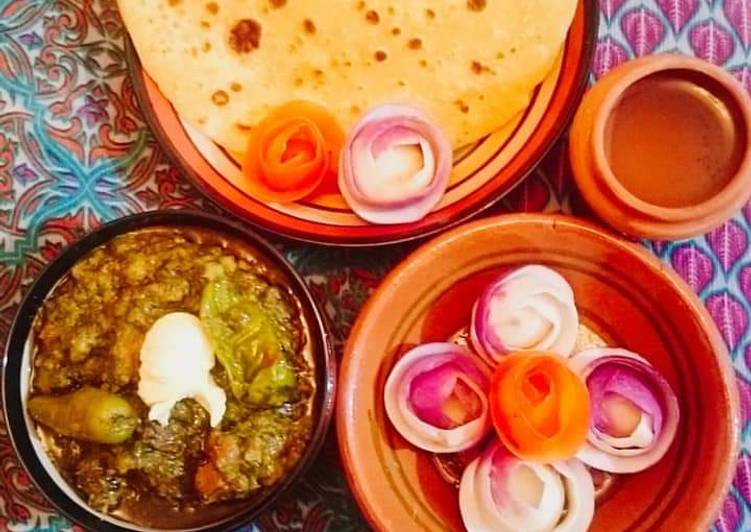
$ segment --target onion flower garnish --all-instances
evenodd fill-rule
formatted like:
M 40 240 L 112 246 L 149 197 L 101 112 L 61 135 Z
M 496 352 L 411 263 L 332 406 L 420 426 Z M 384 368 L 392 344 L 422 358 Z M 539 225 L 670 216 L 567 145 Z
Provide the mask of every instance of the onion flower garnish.
M 386 412 L 394 427 L 405 439 L 418 448 L 436 453 L 451 453 L 465 450 L 479 443 L 490 431 L 490 420 L 487 396 L 489 381 L 488 371 L 463 347 L 450 343 L 429 343 L 413 348 L 396 363 L 387 380 L 384 393 Z
M 486 288 L 474 306 L 470 326 L 470 337 L 473 347 L 481 354 L 490 360 L 499 361 L 508 353 L 523 351 L 541 351 L 552 352 L 565 357 L 569 356 L 575 346 L 578 328 L 578 316 L 572 288 L 560 274 L 544 266 L 534 265 L 520 268 L 503 275 Z
M 484 453 L 467 467 L 461 481 L 459 497 L 461 515 L 468 532 L 506 532 L 529 531 L 581 532 L 588 528 L 594 515 L 595 495 L 592 478 L 585 466 L 576 459 L 548 464 L 520 460 L 494 441 Z
M 258 200 L 285 203 L 296 201 L 310 195 L 328 182 L 335 184 L 340 151 L 344 141 L 344 134 L 334 117 L 319 105 L 304 101 L 292 101 L 274 110 L 250 132 L 248 146 L 243 165 L 244 180 L 242 188 Z
M 453 153 L 451 145 L 445 133 L 434 123 L 419 111 L 403 105 L 388 104 L 376 108 L 364 116 L 351 132 L 343 148 L 339 170 L 339 187 L 346 201 L 356 214 L 368 222 L 380 224 L 395 224 L 415 222 L 425 217 L 439 202 L 445 193 L 452 168 Z
M 678 402 L 668 382 L 642 357 L 624 349 L 598 348 L 585 351 L 576 355 L 569 360 L 569 367 L 585 380 L 592 402 L 592 419 L 586 443 L 576 456 L 581 460 L 594 468 L 613 473 L 632 473 L 641 471 L 655 464 L 665 455 L 675 436 L 680 416 Z
M 541 353 L 524 353 L 505 357 L 498 365 L 491 379 L 489 399 L 493 423 L 501 440 L 510 452 L 522 459 L 546 462 L 563 460 L 573 457 L 585 442 L 590 424 L 590 398 L 583 381 L 565 365 L 565 361 L 556 355 Z

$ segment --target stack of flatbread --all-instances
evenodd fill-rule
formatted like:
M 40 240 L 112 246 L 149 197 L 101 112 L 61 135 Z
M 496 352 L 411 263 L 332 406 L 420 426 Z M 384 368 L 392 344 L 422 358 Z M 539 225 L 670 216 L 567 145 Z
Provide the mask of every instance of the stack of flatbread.
M 527 106 L 533 89 L 545 78 L 560 52 L 576 10 L 577 0 L 119 0 L 120 10 L 143 65 L 181 117 L 232 153 L 243 153 L 249 131 L 273 108 L 292 100 L 309 100 L 322 105 L 337 117 L 345 131 L 370 107 L 394 101 L 420 107 L 445 129 L 456 148 L 474 141 L 503 125 Z

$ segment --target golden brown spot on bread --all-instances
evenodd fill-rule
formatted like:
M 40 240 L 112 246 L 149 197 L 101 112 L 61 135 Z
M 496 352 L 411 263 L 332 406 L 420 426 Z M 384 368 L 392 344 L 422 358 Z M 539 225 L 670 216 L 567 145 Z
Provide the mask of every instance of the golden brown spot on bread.
M 229 43 L 232 49 L 238 53 L 248 53 L 259 48 L 262 31 L 261 25 L 253 19 L 245 19 L 236 23 L 230 32 Z
M 487 4 L 487 0 L 467 0 L 467 7 L 470 11 L 474 11 L 478 12 L 484 10 Z
M 219 5 L 215 2 L 210 2 L 206 4 L 206 9 L 212 14 L 217 14 L 219 11 Z
M 232 84 L 231 82 L 230 89 L 234 92 L 239 92 L 242 90 L 242 86 L 240 83 L 234 82 Z
M 207 29 L 210 28 L 210 24 L 208 21 L 204 20 L 203 19 L 200 23 L 200 24 L 202 27 Z
M 470 109 L 468 105 L 463 101 L 462 100 L 458 100 L 454 103 L 458 106 L 462 113 L 468 113 Z
M 378 24 L 380 20 L 380 17 L 377 12 L 373 10 L 369 10 L 366 14 L 365 16 L 367 21 L 372 24 Z
M 423 67 L 427 67 L 428 65 L 428 64 L 427 60 L 423 59 L 422 58 L 419 62 L 420 66 Z
M 395 14 L 395 8 L 394 10 L 393 6 L 389 6 L 387 9 L 388 14 L 393 15 Z
M 401 32 L 400 28 L 393 28 L 392 31 L 392 35 L 397 36 L 401 34 Z
M 363 10 L 365 8 L 366 4 L 367 3 L 363 0 L 360 0 L 357 4 L 356 8 L 359 10 Z
M 426 9 L 426 15 L 429 19 L 433 19 L 436 17 L 436 13 L 431 9 Z
M 248 132 L 252 130 L 252 127 L 248 125 L 241 123 L 235 123 L 235 127 L 240 130 L 246 132 Z
M 413 50 L 418 50 L 422 48 L 422 43 L 421 39 L 417 38 L 413 38 L 408 41 L 408 47 Z
M 273 8 L 280 8 L 285 6 L 286 4 L 286 0 L 270 0 L 270 2 Z
M 374 56 L 377 61 L 382 62 L 386 60 L 387 56 L 386 52 L 380 50 L 376 52 L 375 52 Z
M 492 71 L 490 68 L 484 65 L 478 61 L 472 61 L 471 66 L 471 68 L 472 72 L 478 75 L 486 73 L 491 73 Z
M 305 31 L 309 34 L 315 34 L 317 30 L 315 23 L 310 19 L 305 19 L 303 22 L 303 26 Z
M 180 4 L 181 2 L 181 0 L 168 0 L 168 4 L 170 7 L 174 7 Z
M 218 90 L 212 94 L 212 102 L 218 106 L 222 106 L 226 105 L 229 101 L 229 96 L 226 92 L 222 90 Z
M 212 46 L 210 42 L 206 41 L 205 41 L 203 45 L 203 50 L 204 52 L 208 52 L 211 50 Z

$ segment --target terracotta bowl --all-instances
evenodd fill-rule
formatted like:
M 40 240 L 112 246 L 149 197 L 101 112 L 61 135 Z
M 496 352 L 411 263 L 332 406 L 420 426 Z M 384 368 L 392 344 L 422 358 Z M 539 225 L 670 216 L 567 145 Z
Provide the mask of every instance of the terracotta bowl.
M 751 97 L 740 82 L 722 68 L 697 58 L 668 54 L 645 57 L 625 63 L 607 74 L 586 95 L 574 119 L 570 134 L 570 158 L 575 179 L 583 197 L 598 217 L 615 229 L 630 236 L 663 240 L 682 239 L 706 233 L 732 217 L 751 197 L 751 145 L 748 140 L 751 133 Z M 650 203 L 638 197 L 620 183 L 609 164 L 607 154 L 607 140 L 611 126 L 610 121 L 627 92 L 640 82 L 655 76 L 687 82 L 700 89 L 710 100 L 707 104 L 724 109 L 719 114 L 725 118 L 723 126 L 739 145 L 742 152 L 737 168 L 724 185 L 716 194 L 696 204 L 677 207 L 666 207 Z M 665 187 L 680 186 L 681 168 L 675 167 L 675 179 Z M 665 142 L 668 147 L 672 139 L 666 137 Z M 651 127 L 647 120 L 643 127 Z
M 562 216 L 536 215 L 512 215 L 486 219 L 451 231 L 419 249 L 388 276 L 359 317 L 346 348 L 340 381 L 337 424 L 341 450 L 349 483 L 366 517 L 376 529 L 408 531 L 464 530 L 458 508 L 458 491 L 440 475 L 431 454 L 412 447 L 396 433 L 385 415 L 382 392 L 388 373 L 407 345 L 449 339 L 468 325 L 472 304 L 489 279 L 508 268 L 533 263 L 547 265 L 564 275 L 574 289 L 583 324 L 580 342 L 591 345 L 599 342 L 624 347 L 643 354 L 665 375 L 679 398 L 682 415 L 678 433 L 668 454 L 657 465 L 641 473 L 614 477 L 598 499 L 596 514 L 591 530 L 612 532 L 622 530 L 706 530 L 718 512 L 731 482 L 738 450 L 739 418 L 737 391 L 726 348 L 707 311 L 681 280 L 643 249 L 608 234 L 588 223 Z

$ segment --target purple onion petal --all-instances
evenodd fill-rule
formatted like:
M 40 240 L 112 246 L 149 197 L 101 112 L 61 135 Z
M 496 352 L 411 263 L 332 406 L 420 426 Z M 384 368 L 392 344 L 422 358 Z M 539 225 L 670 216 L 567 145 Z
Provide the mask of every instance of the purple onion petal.
M 573 291 L 568 283 L 560 274 L 544 266 L 533 265 L 514 270 L 503 275 L 487 287 L 479 297 L 473 308 L 470 327 L 470 340 L 476 351 L 488 360 L 497 362 L 511 352 L 528 350 L 549 351 L 564 357 L 569 356 L 575 345 L 578 328 L 578 314 L 575 304 Z M 535 312 L 542 321 L 549 323 L 549 331 L 537 345 L 523 346 L 515 345 L 494 326 L 494 315 L 521 309 Z
M 399 360 L 389 374 L 384 391 L 384 401 L 387 415 L 398 432 L 408 441 L 419 448 L 437 453 L 459 452 L 478 444 L 491 429 L 487 395 L 489 387 L 489 369 L 464 348 L 453 343 L 430 343 L 414 347 Z M 457 380 L 461 380 L 476 394 L 482 405 L 481 415 L 451 429 L 453 423 L 443 411 L 444 403 L 454 390 Z
M 625 349 L 607 348 L 589 349 L 576 355 L 569 360 L 569 367 L 584 379 L 590 392 L 593 411 L 592 423 L 587 442 L 577 455 L 580 460 L 594 468 L 613 473 L 631 473 L 641 471 L 653 465 L 662 458 L 669 448 L 675 436 L 680 416 L 678 402 L 668 382 L 642 357 Z M 602 402 L 608 393 L 616 393 L 629 400 L 652 419 L 653 435 L 649 445 L 624 448 L 617 446 L 615 440 L 629 442 L 628 438 L 617 438 L 607 435 L 608 418 L 602 411 Z
M 339 169 L 339 184 L 341 192 L 348 204 L 358 216 L 371 223 L 388 224 L 411 223 L 421 220 L 439 203 L 446 191 L 453 164 L 453 151 L 450 143 L 444 132 L 424 114 L 413 108 L 404 105 L 388 104 L 377 107 L 365 115 L 353 129 L 343 147 Z M 367 189 L 379 188 L 379 176 L 375 168 L 375 159 L 384 151 L 393 146 L 420 145 L 425 160 L 433 159 L 434 166 L 429 184 L 416 192 L 408 193 L 405 197 L 391 198 L 390 191 L 383 190 L 383 197 L 379 198 L 367 193 Z M 420 171 L 412 177 L 420 175 Z

